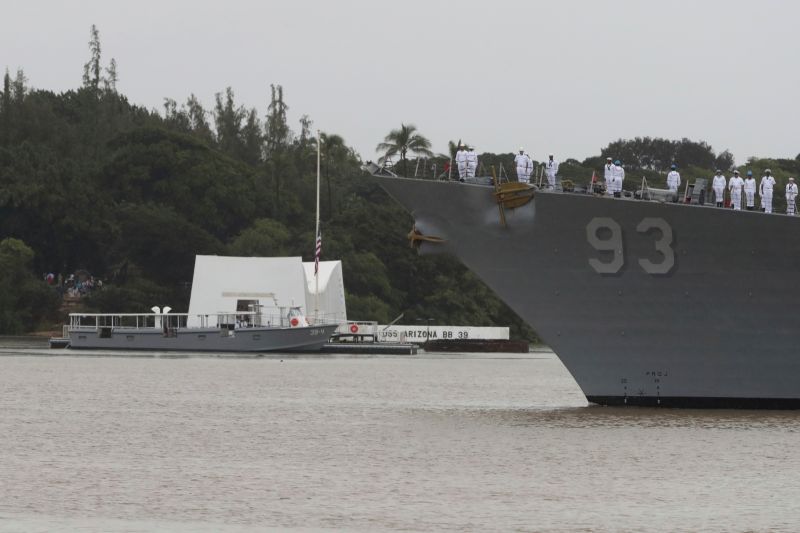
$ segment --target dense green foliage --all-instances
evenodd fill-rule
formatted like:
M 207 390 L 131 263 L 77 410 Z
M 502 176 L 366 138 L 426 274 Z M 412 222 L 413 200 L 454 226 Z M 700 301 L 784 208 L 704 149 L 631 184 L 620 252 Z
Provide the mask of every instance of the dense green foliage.
M 312 260 L 314 241 L 316 142 L 310 118 L 303 116 L 297 133 L 287 123 L 283 88 L 271 86 L 266 116 L 238 105 L 230 87 L 217 95 L 213 110 L 206 110 L 192 94 L 183 105 L 166 98 L 163 114 L 134 105 L 116 91 L 117 63 L 102 69 L 98 33 L 92 28 L 89 62 L 84 65 L 83 87 L 60 94 L 44 90 L 28 90 L 24 72 L 6 73 L 0 99 L 0 283 L 0 333 L 23 332 L 57 320 L 58 294 L 41 280 L 44 272 L 68 274 L 82 268 L 106 282 L 83 303 L 95 311 L 146 312 L 153 304 L 169 305 L 178 312 L 186 311 L 195 254 L 227 254 L 245 256 L 296 255 Z M 349 317 L 387 322 L 404 312 L 406 324 L 431 318 L 442 324 L 511 325 L 513 337 L 534 339 L 534 333 L 453 257 L 418 257 L 404 240 L 413 220 L 362 174 L 360 158 L 338 134 L 322 133 L 322 217 L 323 257 L 343 260 Z M 711 177 L 714 163 L 727 169 L 734 163 L 727 152 L 717 155 L 703 142 L 641 138 L 615 141 L 591 159 L 563 161 L 559 174 L 587 184 L 593 171 L 601 172 L 605 154 L 624 160 L 629 184 L 645 175 L 653 186 L 663 184 L 669 163 L 677 161 L 685 178 Z M 378 155 L 416 153 L 429 157 L 419 168 L 408 160 L 402 172 L 441 173 L 449 157 L 430 155 L 430 143 L 411 125 L 388 133 Z M 752 160 L 747 163 L 757 176 L 769 165 L 779 182 L 778 197 L 786 177 L 800 173 L 800 160 Z M 482 167 L 513 174 L 513 154 L 480 154 Z
M 4 288 L 0 293 L 0 331 L 7 334 L 23 333 L 55 311 L 58 305 L 58 295 L 41 280 L 32 274 L 31 263 L 35 252 L 19 239 L 7 238 L 0 241 L 0 284 Z

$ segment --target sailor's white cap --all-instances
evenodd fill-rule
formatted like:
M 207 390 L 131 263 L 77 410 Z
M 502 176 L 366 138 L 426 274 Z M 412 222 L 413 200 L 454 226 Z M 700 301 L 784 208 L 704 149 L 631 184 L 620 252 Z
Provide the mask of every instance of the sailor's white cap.
M 524 148 L 523 147 L 519 147 L 519 151 L 522 152 L 524 151 Z
M 735 173 L 733 174 L 739 174 L 739 171 L 737 170 L 732 171 Z
M 765 168 L 765 173 L 771 173 L 771 171 L 768 167 L 766 170 Z
M 611 161 L 612 161 L 612 156 L 611 158 L 610 156 L 606 158 L 606 160 Z
M 794 178 L 792 177 L 789 178 L 790 181 L 794 181 Z
M 553 153 L 549 153 L 548 156 L 550 157 L 554 157 L 554 154 Z

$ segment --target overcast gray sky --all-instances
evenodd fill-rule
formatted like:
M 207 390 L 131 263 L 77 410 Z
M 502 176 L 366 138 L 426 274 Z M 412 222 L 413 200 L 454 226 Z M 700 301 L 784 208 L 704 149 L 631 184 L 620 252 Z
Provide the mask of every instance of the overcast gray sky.
M 119 88 L 134 103 L 161 110 L 165 96 L 183 102 L 193 92 L 211 109 L 215 93 L 231 85 L 239 103 L 266 113 L 270 83 L 283 84 L 293 129 L 302 113 L 310 115 L 316 128 L 342 135 L 365 159 L 375 158 L 375 145 L 402 122 L 415 124 L 432 142 L 435 151 L 446 152 L 447 140 L 465 139 L 480 151 L 510 152 L 523 145 L 536 159 L 553 150 L 558 159 L 595 155 L 612 140 L 637 136 L 683 137 L 710 142 L 716 151 L 731 150 L 740 164 L 748 157 L 794 157 L 799 153 L 800 37 L 796 30 L 800 14 L 800 3 L 780 0 L 738 1 L 551 0 L 546 2 L 408 0 L 400 3 L 375 0 L 241 1 L 33 1 L 4 3 L 0 24 L 0 67 L 23 68 L 32 87 L 62 91 L 80 86 L 91 24 L 100 30 L 104 65 L 113 57 L 118 62 Z

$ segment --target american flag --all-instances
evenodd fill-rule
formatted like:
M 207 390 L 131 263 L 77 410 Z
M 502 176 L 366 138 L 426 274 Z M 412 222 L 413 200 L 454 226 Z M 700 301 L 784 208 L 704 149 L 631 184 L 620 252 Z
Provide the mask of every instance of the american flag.
M 317 276 L 319 269 L 319 264 L 322 248 L 321 232 L 319 232 L 317 236 L 316 242 L 315 253 L 315 270 L 314 272 Z

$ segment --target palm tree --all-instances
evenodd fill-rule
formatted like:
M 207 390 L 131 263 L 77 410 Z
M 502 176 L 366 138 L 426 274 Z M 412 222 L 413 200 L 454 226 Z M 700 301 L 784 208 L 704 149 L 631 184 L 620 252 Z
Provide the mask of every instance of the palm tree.
M 401 128 L 393 130 L 385 137 L 384 142 L 378 144 L 376 151 L 385 153 L 379 158 L 379 163 L 383 163 L 392 156 L 399 154 L 404 167 L 406 160 L 406 154 L 410 152 L 420 155 L 431 157 L 433 154 L 430 141 L 422 135 L 418 133 L 416 127 L 410 124 L 409 125 L 401 124 Z
M 320 139 L 321 143 L 321 152 L 323 165 L 322 170 L 326 180 L 327 185 L 328 205 L 328 219 L 332 218 L 333 214 L 332 199 L 331 174 L 338 177 L 348 161 L 352 156 L 352 150 L 345 144 L 345 140 L 341 136 L 334 134 L 321 133 Z

